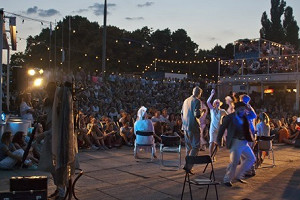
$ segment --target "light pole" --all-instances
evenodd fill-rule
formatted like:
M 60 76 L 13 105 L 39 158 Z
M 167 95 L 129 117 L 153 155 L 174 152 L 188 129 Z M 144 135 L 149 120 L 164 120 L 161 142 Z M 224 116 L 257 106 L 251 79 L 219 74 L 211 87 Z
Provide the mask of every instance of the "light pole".
M 106 70 L 105 67 L 106 69 L 106 30 L 107 26 L 106 28 L 107 11 L 107 0 L 105 0 L 104 3 L 104 13 L 103 30 L 103 36 L 102 53 L 102 77 L 104 78 Z
M 4 14 L 3 9 L 0 9 L 0 86 L 1 84 L 0 93 L 0 114 L 2 114 L 2 95 L 3 97 L 2 90 L 2 81 L 3 83 L 2 76 L 3 67 L 2 64 L 2 59 L 3 43 L 3 32 L 4 18 Z

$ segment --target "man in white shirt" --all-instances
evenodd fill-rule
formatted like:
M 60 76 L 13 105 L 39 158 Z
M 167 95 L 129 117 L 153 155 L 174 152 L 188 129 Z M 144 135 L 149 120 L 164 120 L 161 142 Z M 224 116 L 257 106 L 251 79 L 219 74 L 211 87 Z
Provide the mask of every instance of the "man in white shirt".
M 20 105 L 20 114 L 22 118 L 23 119 L 30 120 L 32 124 L 34 120 L 33 121 L 33 116 L 32 114 L 34 113 L 34 109 L 28 105 L 32 104 L 30 103 L 31 99 L 31 95 L 29 92 L 28 94 L 24 94 L 22 97 L 22 101 Z

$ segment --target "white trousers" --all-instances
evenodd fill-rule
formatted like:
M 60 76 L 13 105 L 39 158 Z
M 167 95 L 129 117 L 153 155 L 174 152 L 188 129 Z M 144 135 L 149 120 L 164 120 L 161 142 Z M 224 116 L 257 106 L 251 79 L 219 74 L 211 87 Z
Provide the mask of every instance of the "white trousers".
M 17 160 L 12 158 L 8 156 L 6 158 L 0 161 L 0 169 L 11 169 L 16 165 L 17 161 Z M 11 154 L 21 157 L 22 157 L 24 153 L 24 150 L 23 149 L 19 149 L 15 151 Z
M 238 179 L 242 179 L 244 176 L 245 172 L 251 168 L 255 162 L 256 159 L 254 154 L 251 148 L 246 140 L 242 140 L 234 139 L 233 138 L 232 143 L 230 150 L 230 163 L 226 169 L 226 173 L 224 177 L 224 182 L 229 182 L 233 180 L 234 178 Z M 239 164 L 240 158 L 242 157 L 243 158 L 240 165 Z

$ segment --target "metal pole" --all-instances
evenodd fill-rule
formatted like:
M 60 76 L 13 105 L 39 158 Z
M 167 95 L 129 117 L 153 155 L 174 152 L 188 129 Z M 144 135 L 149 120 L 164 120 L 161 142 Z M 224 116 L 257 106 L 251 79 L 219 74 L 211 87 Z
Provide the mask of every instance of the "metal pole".
M 2 95 L 3 97 L 2 91 L 3 93 L 2 89 L 2 85 L 3 83 L 2 74 L 3 68 L 2 63 L 2 59 L 3 43 L 3 28 L 4 22 L 3 9 L 0 9 L 0 86 L 1 84 L 0 93 L 0 114 L 2 114 Z
M 264 86 L 262 81 L 261 83 L 261 100 L 265 99 L 264 98 Z
M 10 103 L 10 95 L 9 91 L 10 75 L 10 49 L 8 46 L 7 53 L 7 76 L 6 80 L 7 84 L 6 91 L 7 95 L 6 99 L 7 111 L 11 110 L 9 109 Z
M 262 57 L 261 56 L 261 38 L 259 38 L 258 43 L 258 47 L 259 53 L 258 58 Z
M 104 78 L 106 70 L 106 32 L 107 26 L 106 28 L 107 14 L 107 0 L 105 0 L 104 3 L 104 14 L 103 31 L 103 36 L 102 53 L 102 77 Z
M 62 46 L 61 51 L 62 53 L 61 66 L 63 70 L 63 64 L 65 60 L 64 44 L 63 36 L 63 33 L 64 29 L 63 31 L 64 25 L 64 21 L 62 21 Z
M 299 56 L 298 58 L 299 54 L 297 54 L 296 57 L 296 64 L 297 72 L 299 72 Z
M 296 87 L 296 111 L 299 111 L 299 80 L 297 80 L 296 83 L 297 84 Z
M 221 61 L 219 61 L 218 64 L 218 77 L 217 81 L 218 79 L 217 85 L 218 93 L 217 91 L 218 95 L 217 93 L 218 98 L 220 98 L 220 82 L 219 84 L 220 76 L 220 65 Z
M 54 79 L 57 67 L 57 60 L 56 56 L 57 50 L 56 40 L 57 26 L 56 19 L 55 22 L 55 36 L 54 41 L 55 39 L 54 44 L 54 64 L 53 77 L 53 81 Z
M 52 41 L 51 43 L 52 33 L 52 24 L 50 21 L 49 39 L 49 70 L 51 70 L 51 53 L 52 49 L 51 47 L 52 45 L 51 46 Z M 52 75 L 51 79 L 53 77 L 53 73 Z
M 71 53 L 71 44 L 70 40 L 71 36 L 71 16 L 69 16 L 69 48 L 68 63 L 68 70 L 70 73 L 71 67 L 70 67 Z

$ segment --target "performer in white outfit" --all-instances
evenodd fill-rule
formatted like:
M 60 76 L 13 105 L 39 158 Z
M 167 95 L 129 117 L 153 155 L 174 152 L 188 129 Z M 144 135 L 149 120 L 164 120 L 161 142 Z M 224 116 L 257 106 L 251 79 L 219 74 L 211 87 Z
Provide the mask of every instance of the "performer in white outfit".
M 220 108 L 221 104 L 221 102 L 218 98 L 213 101 L 213 105 L 210 103 L 215 93 L 215 91 L 216 90 L 212 89 L 211 94 L 207 101 L 207 104 L 210 110 L 211 118 L 210 128 L 209 131 L 210 139 L 209 144 L 210 142 L 209 149 L 210 155 L 213 156 L 212 154 L 217 142 L 217 137 L 220 125 L 221 125 L 222 119 L 223 117 L 227 115 L 227 112 L 223 109 Z M 213 160 L 216 161 L 215 155 L 214 154 Z M 216 154 L 218 149 L 217 148 L 215 153 Z
M 153 134 L 154 134 L 154 129 L 152 121 L 149 119 L 147 119 L 147 107 L 146 109 L 143 105 L 138 111 L 137 115 L 137 119 L 134 125 L 134 132 L 136 136 L 135 144 L 134 149 L 134 157 L 137 158 L 138 158 L 137 154 L 138 148 L 143 148 L 148 146 L 151 147 L 151 151 L 152 155 L 151 159 L 156 158 L 157 158 L 155 154 L 156 150 L 155 146 L 155 142 Z M 138 146 L 141 145 L 143 146 Z

